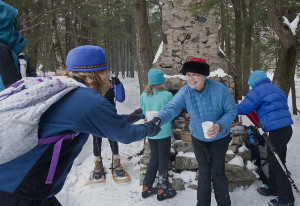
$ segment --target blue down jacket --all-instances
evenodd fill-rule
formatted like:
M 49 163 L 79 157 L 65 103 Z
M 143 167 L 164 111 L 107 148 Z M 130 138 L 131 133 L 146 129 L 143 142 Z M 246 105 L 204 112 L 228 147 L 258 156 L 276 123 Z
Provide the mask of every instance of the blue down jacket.
M 188 84 L 182 87 L 176 94 L 168 104 L 162 108 L 159 112 L 159 117 L 162 120 L 161 125 L 171 121 L 173 119 L 186 107 L 190 117 L 190 123 L 189 128 L 192 136 L 202 141 L 208 142 L 217 140 L 225 137 L 229 134 L 230 130 L 230 125 L 236 117 L 237 112 L 235 103 L 229 91 L 225 85 L 219 82 L 210 79 L 206 79 L 204 92 L 198 92 L 190 87 Z M 221 125 L 223 129 L 214 139 L 206 139 L 203 132 L 202 125 L 203 121 L 211 121 L 217 123 Z
M 122 116 L 117 114 L 115 107 L 93 89 L 87 88 L 79 88 L 72 91 L 50 107 L 43 115 L 40 120 L 38 133 L 40 139 L 55 136 L 62 132 L 71 131 L 81 132 L 75 138 L 63 141 L 57 166 L 52 184 L 45 184 L 51 161 L 54 143 L 38 146 L 21 156 L 9 162 L 0 165 L 0 193 L 6 193 L 27 199 L 44 200 L 57 194 L 62 188 L 66 178 L 71 169 L 73 162 L 80 152 L 90 134 L 101 137 L 106 137 L 112 140 L 127 144 L 145 138 L 150 131 L 150 126 L 146 124 L 134 125 L 128 123 Z M 22 142 L 16 142 L 15 144 L 22 144 Z
M 237 110 L 239 115 L 245 115 L 250 114 L 255 109 L 259 120 L 260 127 L 266 132 L 274 130 L 288 126 L 294 123 L 290 114 L 287 102 L 287 97 L 285 93 L 278 87 L 276 85 L 272 84 L 269 78 L 264 78 L 259 81 L 254 86 L 247 94 L 243 101 L 237 106 Z

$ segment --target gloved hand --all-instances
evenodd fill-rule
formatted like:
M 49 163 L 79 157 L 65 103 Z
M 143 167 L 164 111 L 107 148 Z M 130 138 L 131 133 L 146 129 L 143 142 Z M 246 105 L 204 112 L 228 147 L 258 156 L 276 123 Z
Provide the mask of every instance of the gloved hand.
M 137 109 L 133 112 L 130 114 L 143 114 L 143 112 L 141 108 L 140 108 L 138 109 Z
M 142 114 L 135 114 L 131 113 L 133 114 L 125 115 L 125 117 L 128 123 L 133 123 L 141 119 L 143 119 L 146 117 Z
M 120 83 L 120 82 L 119 78 L 115 77 L 111 77 L 112 81 L 115 85 L 119 85 Z
M 145 123 L 149 125 L 151 129 L 148 135 L 146 136 L 152 137 L 157 135 L 161 130 L 161 128 L 159 126 L 161 121 L 158 117 L 154 117 L 151 121 Z

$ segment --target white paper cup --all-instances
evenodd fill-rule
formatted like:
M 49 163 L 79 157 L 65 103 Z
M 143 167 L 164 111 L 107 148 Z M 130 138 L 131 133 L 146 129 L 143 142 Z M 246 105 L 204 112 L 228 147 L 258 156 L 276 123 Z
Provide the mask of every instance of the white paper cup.
M 206 121 L 202 123 L 203 132 L 206 139 L 210 139 L 210 137 L 208 137 L 207 132 L 207 130 L 211 128 L 212 126 L 213 128 L 213 122 L 211 121 Z
M 158 111 L 147 111 L 146 114 L 147 121 L 151 121 L 154 117 L 158 117 Z

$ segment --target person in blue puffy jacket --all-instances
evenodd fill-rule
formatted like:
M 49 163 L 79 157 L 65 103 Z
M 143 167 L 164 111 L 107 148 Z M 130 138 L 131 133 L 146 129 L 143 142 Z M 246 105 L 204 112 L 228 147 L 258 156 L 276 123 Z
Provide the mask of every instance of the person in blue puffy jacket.
M 106 137 L 112 140 L 128 144 L 132 142 L 140 140 L 148 136 L 154 136 L 160 131 L 159 122 L 154 120 L 144 124 L 134 125 L 128 123 L 129 117 L 124 118 L 124 115 L 118 115 L 114 106 L 103 97 L 110 86 L 106 61 L 105 52 L 101 47 L 89 45 L 77 47 L 69 51 L 66 62 L 67 70 L 59 74 L 70 77 L 84 83 L 88 87 L 79 87 L 71 91 L 47 109 L 40 118 L 38 134 L 39 139 L 43 139 L 63 134 L 70 134 L 78 133 L 74 139 L 67 139 L 62 142 L 58 159 L 55 171 L 51 170 L 52 166 L 52 157 L 57 157 L 57 142 L 37 146 L 28 152 L 6 163 L 0 165 L 0 204 L 7 206 L 38 206 L 42 205 L 53 206 L 61 206 L 55 195 L 62 189 L 67 176 L 75 159 L 79 154 L 87 140 L 90 134 L 100 137 Z M 49 183 L 47 177 L 51 172 L 51 180 Z M 19 141 L 16 146 L 23 143 Z
M 181 72 L 186 77 L 187 85 L 183 86 L 174 96 L 170 102 L 159 111 L 159 116 L 162 125 L 169 122 L 177 116 L 182 110 L 186 108 L 190 117 L 190 122 L 189 127 L 192 137 L 192 141 L 196 158 L 198 163 L 198 170 L 199 174 L 198 178 L 197 201 L 197 206 L 207 206 L 211 204 L 211 181 L 213 185 L 215 197 L 218 205 L 229 206 L 231 202 L 228 190 L 228 180 L 225 171 L 225 157 L 230 140 L 230 125 L 235 118 L 237 113 L 235 103 L 227 87 L 222 83 L 206 78 L 209 74 L 209 66 L 203 58 L 193 58 L 184 63 Z M 209 121 L 213 122 L 213 126 L 207 130 L 207 135 L 210 138 L 206 138 L 202 128 L 202 122 Z
M 237 106 L 238 115 L 246 115 L 255 110 L 256 111 L 260 126 L 264 132 L 269 132 L 269 136 L 273 144 L 276 148 L 280 159 L 285 163 L 286 159 L 287 145 L 292 135 L 292 127 L 293 121 L 290 114 L 286 95 L 280 88 L 273 84 L 264 72 L 259 70 L 256 70 L 250 74 L 248 83 L 252 88 L 247 94 L 243 101 Z M 279 195 L 277 197 L 269 202 L 269 205 L 279 206 L 293 206 L 295 201 L 290 183 L 281 167 L 272 152 L 268 149 L 269 175 L 268 185 L 258 188 L 258 192 L 265 196 Z

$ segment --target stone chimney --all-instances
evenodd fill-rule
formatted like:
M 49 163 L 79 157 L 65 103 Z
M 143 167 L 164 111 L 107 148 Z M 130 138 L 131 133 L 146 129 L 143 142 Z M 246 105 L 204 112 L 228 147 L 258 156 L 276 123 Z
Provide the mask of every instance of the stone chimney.
M 156 63 L 152 66 L 162 69 L 165 74 L 171 75 L 178 74 L 181 69 L 183 63 L 193 57 L 200 57 L 206 60 L 210 67 L 212 72 L 213 71 L 219 68 L 223 69 L 226 74 L 229 70 L 229 64 L 222 56 L 223 53 L 219 50 L 218 33 L 217 15 L 214 10 L 210 10 L 207 14 L 198 14 L 198 16 L 192 16 L 188 9 L 189 2 L 199 2 L 199 0 L 186 0 L 182 1 L 174 0 L 162 0 L 162 15 L 163 21 L 162 25 L 163 31 L 163 49 L 161 54 L 158 58 Z

